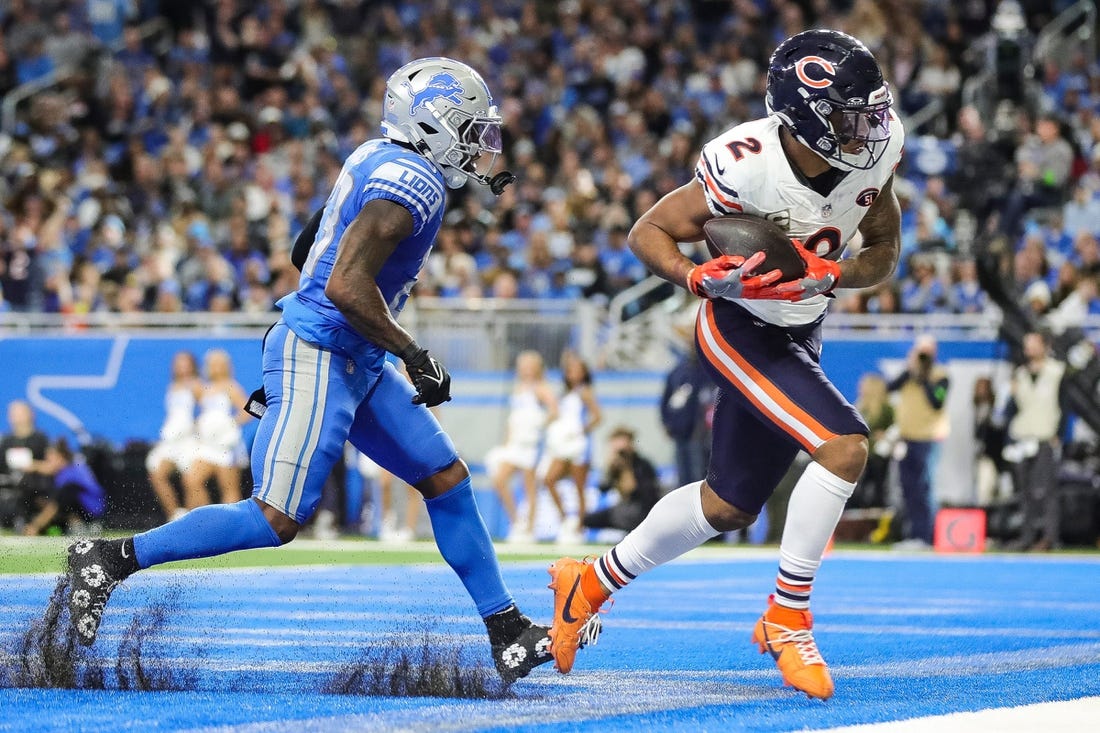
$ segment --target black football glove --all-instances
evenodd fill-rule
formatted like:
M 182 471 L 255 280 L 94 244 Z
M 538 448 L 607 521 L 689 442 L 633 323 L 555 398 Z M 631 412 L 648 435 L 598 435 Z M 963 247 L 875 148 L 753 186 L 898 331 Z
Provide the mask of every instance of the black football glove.
M 414 341 L 397 355 L 403 360 L 417 394 L 411 401 L 415 404 L 423 404 L 430 408 L 450 400 L 450 376 L 442 364 L 429 355 L 428 351 L 420 347 Z

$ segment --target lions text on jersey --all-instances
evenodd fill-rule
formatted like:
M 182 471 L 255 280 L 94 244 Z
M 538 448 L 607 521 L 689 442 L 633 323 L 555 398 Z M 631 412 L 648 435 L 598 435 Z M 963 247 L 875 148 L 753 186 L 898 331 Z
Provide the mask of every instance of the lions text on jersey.
M 325 288 L 332 271 L 341 237 L 366 203 L 375 199 L 386 199 L 405 207 L 413 217 L 413 233 L 398 245 L 374 280 L 395 318 L 400 311 L 439 230 L 445 206 L 445 188 L 442 173 L 426 159 L 401 146 L 383 139 L 365 142 L 348 158 L 326 203 L 318 234 L 302 272 L 298 290 L 279 301 L 285 322 L 302 339 L 319 347 L 337 350 L 355 361 L 359 368 L 375 374 L 380 371 L 386 350 L 362 338 L 325 294 Z
M 838 259 L 880 191 L 890 178 L 901 157 L 905 136 L 900 121 L 890 113 L 890 138 L 885 152 L 876 164 L 868 169 L 849 171 L 826 197 L 813 190 L 799 179 L 783 151 L 779 135 L 782 123 L 775 115 L 737 125 L 707 143 L 703 148 L 695 174 L 705 193 L 708 206 L 716 216 L 744 213 L 769 219 L 823 258 Z M 799 302 L 760 300 L 737 300 L 739 304 L 763 320 L 778 325 L 800 325 L 814 322 L 827 307 L 827 297 L 821 295 Z

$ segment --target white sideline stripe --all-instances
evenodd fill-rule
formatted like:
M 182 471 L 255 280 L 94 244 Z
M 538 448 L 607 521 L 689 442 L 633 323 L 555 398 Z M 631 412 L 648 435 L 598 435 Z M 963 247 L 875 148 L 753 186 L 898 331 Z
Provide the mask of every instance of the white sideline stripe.
M 598 727 L 599 718 L 628 714 L 641 722 L 646 714 L 751 701 L 785 698 L 790 694 L 779 687 L 760 685 L 761 680 L 775 680 L 778 674 L 772 668 L 721 672 L 666 670 L 633 671 L 613 670 L 574 673 L 568 677 L 540 673 L 538 683 L 568 690 L 570 705 L 561 706 L 559 694 L 509 702 L 505 701 L 486 707 L 460 701 L 442 701 L 437 705 L 409 710 L 389 709 L 375 713 L 326 716 L 294 721 L 296 731 L 366 730 L 409 731 L 460 731 L 486 728 L 501 729 L 524 725 L 550 725 L 574 722 Z M 982 713 L 962 713 L 936 717 L 936 721 L 958 717 L 965 721 L 960 727 L 942 727 L 942 723 L 913 728 L 894 728 L 892 722 L 880 726 L 834 729 L 828 733 L 975 733 L 979 732 L 1030 733 L 1036 731 L 1067 733 L 1090 729 L 1080 723 L 1094 715 L 1092 702 L 1084 708 L 1054 704 L 1057 710 L 1069 709 L 1059 720 L 1065 720 L 1065 727 L 1052 727 L 1040 718 L 1032 718 L 1025 728 L 999 726 L 997 717 L 989 727 L 980 723 Z M 1027 654 L 1010 652 L 1000 655 L 977 655 L 984 658 L 952 657 L 960 670 L 968 662 L 975 670 L 988 674 L 990 657 L 1002 656 L 1012 663 L 996 665 L 998 672 L 1035 670 L 1035 651 Z M 882 677 L 885 670 L 903 677 L 911 672 L 912 662 L 884 665 L 860 665 L 837 671 L 839 676 L 873 678 Z M 237 725 L 196 728 L 192 730 L 231 733 L 264 733 L 285 730 L 285 721 L 271 720 Z M 1058 667 L 1057 656 L 1070 653 L 1072 659 L 1087 655 L 1095 663 L 1097 649 L 1079 655 L 1074 647 L 1058 647 L 1048 650 L 1053 656 L 1043 661 Z M 929 658 L 921 661 L 922 667 L 930 671 L 943 667 L 944 658 Z M 699 681 L 716 679 L 726 684 L 702 686 Z
M 1028 705 L 917 718 L 908 720 L 825 729 L 821 729 L 821 733 L 900 733 L 974 733 L 982 731 L 1001 733 L 1033 733 L 1038 730 L 1047 733 L 1074 733 L 1095 728 L 1100 720 L 1100 697 L 1089 697 L 1069 701 L 1040 703 Z

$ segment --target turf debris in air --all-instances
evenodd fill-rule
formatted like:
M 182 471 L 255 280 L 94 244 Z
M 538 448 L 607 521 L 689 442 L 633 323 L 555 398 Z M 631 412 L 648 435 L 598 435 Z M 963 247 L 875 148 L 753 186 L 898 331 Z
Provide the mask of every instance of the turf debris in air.
M 501 681 L 494 670 L 478 662 L 471 666 L 463 663 L 463 649 L 437 635 L 425 632 L 418 643 L 411 645 L 395 639 L 380 647 L 367 647 L 359 659 L 345 666 L 325 686 L 324 691 L 330 694 L 397 697 L 422 697 L 480 699 L 499 699 L 509 695 L 509 687 Z
M 85 647 L 79 644 L 69 619 L 68 602 L 69 578 L 64 575 L 58 579 L 42 616 L 32 621 L 26 631 L 0 657 L 0 687 L 18 687 L 93 690 L 114 689 L 144 691 L 184 690 L 193 687 L 194 677 L 179 670 L 163 669 L 150 670 L 142 660 L 148 642 L 161 632 L 170 613 L 170 603 L 159 603 L 137 612 L 119 642 L 115 660 L 95 655 L 95 647 Z

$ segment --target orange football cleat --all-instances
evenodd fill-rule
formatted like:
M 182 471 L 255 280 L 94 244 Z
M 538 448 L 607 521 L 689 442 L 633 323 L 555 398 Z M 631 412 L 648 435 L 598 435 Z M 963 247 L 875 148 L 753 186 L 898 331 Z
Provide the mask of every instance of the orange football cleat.
M 552 579 L 548 587 L 554 591 L 554 617 L 548 634 L 550 639 L 550 652 L 554 659 L 555 667 L 562 674 L 568 674 L 573 667 L 577 650 L 586 645 L 595 643 L 602 629 L 602 622 L 599 615 L 599 604 L 593 606 L 582 590 L 582 575 L 592 562 L 590 558 L 580 561 L 569 558 L 561 558 L 550 565 L 548 571 Z
M 782 674 L 784 682 L 804 692 L 811 698 L 828 699 L 834 694 L 834 684 L 826 664 L 819 651 L 811 631 L 813 623 L 811 611 L 791 609 L 776 604 L 772 595 L 767 609 L 755 625 L 751 641 L 758 645 L 761 653 L 770 652 Z

